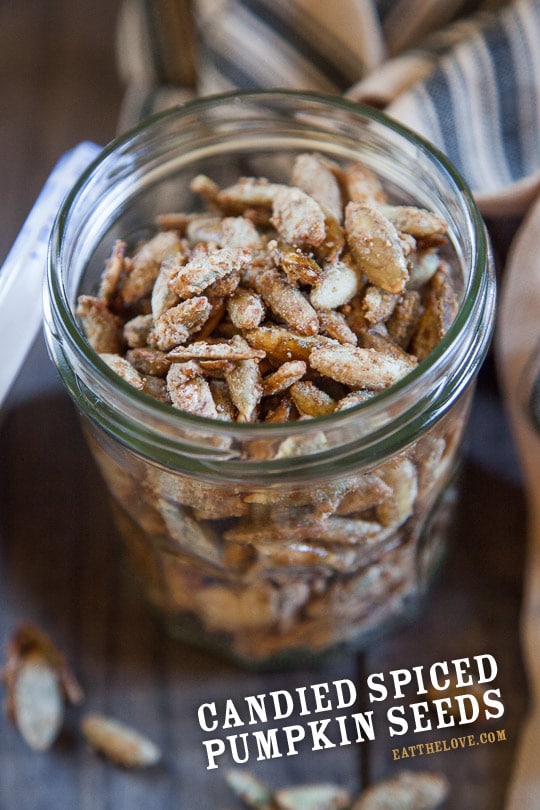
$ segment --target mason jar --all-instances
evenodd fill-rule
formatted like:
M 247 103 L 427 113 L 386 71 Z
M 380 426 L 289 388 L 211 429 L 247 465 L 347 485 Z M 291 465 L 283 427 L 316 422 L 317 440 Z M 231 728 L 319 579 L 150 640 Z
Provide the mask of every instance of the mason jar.
M 88 169 L 63 203 L 51 238 L 45 299 L 46 337 L 50 354 L 79 412 L 88 442 L 110 491 L 113 511 L 131 568 L 140 583 L 141 592 L 162 617 L 171 635 L 255 667 L 272 667 L 313 660 L 331 650 L 359 648 L 416 613 L 444 550 L 444 537 L 453 499 L 453 482 L 475 379 L 489 344 L 494 312 L 494 280 L 485 228 L 466 185 L 443 156 L 423 140 L 372 109 L 337 98 L 304 93 L 264 91 L 205 98 L 153 117 L 109 145 Z M 119 238 L 131 245 L 154 234 L 156 214 L 201 209 L 189 181 L 202 172 L 223 186 L 235 182 L 239 176 L 263 176 L 274 182 L 288 182 L 294 157 L 309 151 L 342 163 L 358 160 L 376 173 L 392 203 L 417 205 L 437 213 L 448 223 L 447 259 L 463 281 L 457 317 L 434 350 L 399 382 L 353 407 L 315 418 L 279 423 L 242 423 L 206 418 L 172 408 L 125 383 L 90 347 L 75 314 L 78 295 L 94 293 L 111 246 Z

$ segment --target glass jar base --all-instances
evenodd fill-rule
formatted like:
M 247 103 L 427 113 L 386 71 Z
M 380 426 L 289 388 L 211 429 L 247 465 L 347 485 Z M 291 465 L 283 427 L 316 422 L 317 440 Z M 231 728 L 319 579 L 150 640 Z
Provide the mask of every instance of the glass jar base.
M 426 596 L 424 592 L 406 596 L 393 610 L 384 610 L 387 614 L 383 620 L 379 614 L 374 614 L 371 621 L 366 619 L 364 628 L 352 637 L 319 650 L 306 646 L 298 646 L 282 649 L 266 656 L 258 656 L 256 650 L 244 653 L 235 648 L 226 634 L 208 634 L 192 614 L 183 614 L 171 619 L 166 619 L 162 616 L 158 617 L 169 637 L 210 654 L 248 671 L 260 672 L 299 669 L 306 667 L 319 667 L 360 652 L 374 643 L 378 642 L 417 620 L 423 609 Z
M 403 527 L 403 541 L 369 566 L 340 581 L 338 589 L 331 598 L 328 591 L 318 598 L 322 600 L 315 610 L 312 606 L 290 614 L 288 621 L 260 621 L 256 612 L 242 611 L 228 628 L 223 622 L 235 590 L 234 583 L 216 585 L 216 579 L 194 558 L 189 564 L 177 557 L 158 533 L 151 544 L 134 519 L 117 503 L 113 502 L 114 514 L 123 539 L 127 566 L 165 630 L 170 637 L 253 671 L 279 670 L 321 665 L 365 649 L 416 620 L 423 611 L 427 594 L 443 562 L 457 494 L 455 474 L 431 509 L 424 525 Z M 181 575 L 173 594 L 165 584 L 172 567 L 178 565 Z M 210 611 L 211 593 L 216 586 L 219 590 L 221 611 Z M 173 608 L 180 601 L 186 605 L 185 609 Z M 199 604 L 200 616 L 190 605 Z M 184 593 L 180 600 L 180 585 Z

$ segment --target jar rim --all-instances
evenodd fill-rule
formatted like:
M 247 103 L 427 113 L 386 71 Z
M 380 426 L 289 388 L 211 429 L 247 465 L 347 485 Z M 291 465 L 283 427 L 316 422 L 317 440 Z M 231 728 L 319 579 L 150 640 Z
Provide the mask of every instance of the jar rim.
M 494 290 L 486 276 L 485 268 L 489 266 L 489 246 L 484 224 L 472 195 L 464 179 L 443 153 L 425 139 L 380 111 L 338 96 L 303 91 L 279 90 L 243 90 L 203 97 L 149 116 L 136 126 L 110 142 L 84 172 L 66 197 L 56 218 L 49 245 L 47 280 L 45 292 L 45 320 L 52 332 L 56 334 L 58 321 L 71 348 L 104 387 L 119 396 L 120 402 L 115 415 L 107 414 L 100 408 L 98 421 L 128 445 L 132 445 L 132 431 L 122 407 L 130 404 L 142 417 L 147 416 L 212 436 L 226 435 L 241 442 L 259 439 L 284 439 L 292 434 L 306 436 L 331 427 L 346 426 L 360 415 L 389 407 L 406 392 L 410 392 L 422 379 L 440 369 L 475 317 L 491 324 L 473 342 L 472 351 L 467 353 L 469 368 L 464 367 L 464 379 L 453 381 L 451 401 L 459 394 L 483 359 L 491 336 L 494 306 Z M 225 422 L 178 410 L 135 389 L 111 370 L 92 348 L 83 334 L 69 301 L 61 276 L 62 241 L 68 220 L 86 186 L 105 163 L 127 149 L 143 135 L 160 124 L 224 105 L 245 103 L 277 102 L 281 99 L 340 110 L 372 121 L 411 143 L 444 173 L 459 196 L 466 215 L 473 240 L 472 265 L 456 317 L 446 333 L 432 352 L 401 380 L 364 402 L 345 410 L 299 422 L 274 423 L 260 422 L 249 423 Z M 232 471 L 238 465 L 255 464 L 251 460 L 231 461 L 227 454 L 213 451 L 209 454 L 218 463 L 225 463 Z M 139 434 L 146 433 L 146 440 L 138 444 L 138 449 L 146 454 L 156 431 L 144 427 L 144 417 L 137 426 Z M 414 407 L 408 410 L 407 430 L 416 438 L 417 418 Z M 259 461 L 256 465 L 281 471 L 285 466 L 272 460 Z M 372 431 L 369 435 L 370 447 L 381 439 Z M 315 453 L 309 458 L 324 461 L 325 453 Z M 115 420 L 121 430 L 112 431 Z M 484 317 L 478 318 L 479 303 Z M 68 385 L 75 398 L 78 392 Z M 300 460 L 288 458 L 288 464 Z M 335 463 L 335 447 L 331 456 Z M 435 408 L 435 416 L 442 410 Z

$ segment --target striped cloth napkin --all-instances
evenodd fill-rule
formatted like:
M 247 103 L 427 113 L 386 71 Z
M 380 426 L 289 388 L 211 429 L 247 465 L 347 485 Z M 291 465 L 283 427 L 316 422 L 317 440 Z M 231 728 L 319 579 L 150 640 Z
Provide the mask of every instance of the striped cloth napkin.
M 340 94 L 373 104 L 435 143 L 453 162 L 468 181 L 484 214 L 493 217 L 523 214 L 540 189 L 540 0 L 330 0 L 124 0 L 119 26 L 118 55 L 120 71 L 128 86 L 120 123 L 122 130 L 143 116 L 193 97 L 240 88 L 284 87 Z

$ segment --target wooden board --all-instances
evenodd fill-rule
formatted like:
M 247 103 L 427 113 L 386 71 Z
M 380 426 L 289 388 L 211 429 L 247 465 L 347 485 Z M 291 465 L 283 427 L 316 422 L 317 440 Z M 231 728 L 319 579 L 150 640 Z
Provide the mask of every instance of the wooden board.
M 247 673 L 167 639 L 142 602 L 134 583 L 125 575 L 103 485 L 82 438 L 74 409 L 58 381 L 39 337 L 9 399 L 0 426 L 0 645 L 22 619 L 34 620 L 55 638 L 72 662 L 87 692 L 86 708 L 105 711 L 146 731 L 164 749 L 164 763 L 149 773 L 125 773 L 96 758 L 83 743 L 78 732 L 79 710 L 70 710 L 62 737 L 51 752 L 41 755 L 30 752 L 4 717 L 0 717 L 0 808 L 55 810 L 60 807 L 165 810 L 216 809 L 237 806 L 225 787 L 221 770 L 207 772 L 196 712 L 200 702 L 234 698 L 348 677 L 358 685 L 360 710 L 369 708 L 365 679 L 368 673 L 422 665 L 451 657 L 493 653 L 500 666 L 499 684 L 504 698 L 507 742 L 397 763 L 392 758 L 393 743 L 380 722 L 376 741 L 256 763 L 255 770 L 273 786 L 317 780 L 336 781 L 354 791 L 405 766 L 445 771 L 453 785 L 448 810 L 497 810 L 502 807 L 526 695 L 517 634 L 524 546 L 524 501 L 491 364 L 483 372 L 471 429 L 461 506 L 452 550 L 421 618 L 413 625 L 359 654 L 322 668 L 264 675 Z M 113 61 L 113 35 L 118 3 L 51 0 L 47 3 L 2 4 L 0 11 L 3 45 L 0 57 L 0 93 L 4 110 L 0 132 L 0 181 L 2 188 L 0 251 L 6 253 L 49 169 L 62 152 L 83 138 L 106 142 L 114 133 L 121 93 Z M 403 746 L 419 742 L 418 734 L 401 738 Z

